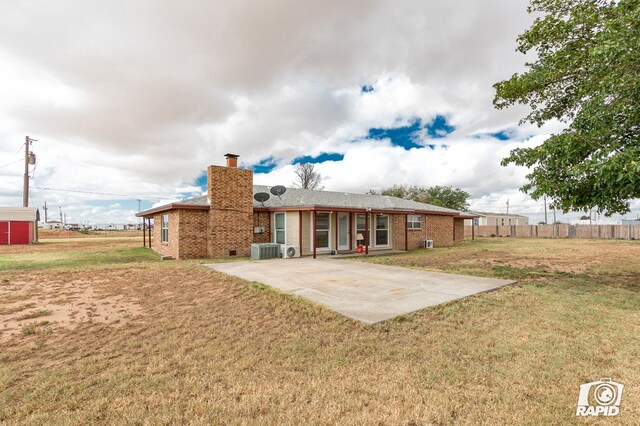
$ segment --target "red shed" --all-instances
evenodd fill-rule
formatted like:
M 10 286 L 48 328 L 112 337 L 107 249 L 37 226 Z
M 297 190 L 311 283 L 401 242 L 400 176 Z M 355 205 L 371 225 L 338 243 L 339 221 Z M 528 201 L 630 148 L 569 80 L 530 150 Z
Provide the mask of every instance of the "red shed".
M 36 208 L 6 207 L 0 207 L 0 245 L 27 244 L 37 242 L 37 217 L 38 213 Z

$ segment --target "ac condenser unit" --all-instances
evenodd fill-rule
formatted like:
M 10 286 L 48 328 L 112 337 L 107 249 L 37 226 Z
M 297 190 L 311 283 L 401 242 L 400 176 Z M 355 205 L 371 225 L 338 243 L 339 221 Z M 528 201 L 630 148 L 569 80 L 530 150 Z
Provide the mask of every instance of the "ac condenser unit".
M 434 247 L 433 242 L 433 240 L 424 239 L 426 240 L 422 240 L 422 248 L 426 248 L 430 249 Z
M 300 256 L 300 250 L 299 246 L 286 245 L 282 245 L 282 257 L 285 258 L 299 258 Z

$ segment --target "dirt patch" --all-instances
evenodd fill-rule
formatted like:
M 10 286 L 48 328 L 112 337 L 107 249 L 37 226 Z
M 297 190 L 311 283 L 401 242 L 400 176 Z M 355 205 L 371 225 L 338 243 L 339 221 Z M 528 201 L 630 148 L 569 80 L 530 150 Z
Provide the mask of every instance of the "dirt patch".
M 5 279 L 0 287 L 0 298 L 4 301 L 0 307 L 0 343 L 9 341 L 18 337 L 36 334 L 51 334 L 61 330 L 72 329 L 83 323 L 99 323 L 120 326 L 144 314 L 141 305 L 133 298 L 120 294 L 109 294 L 108 290 L 99 284 L 106 282 L 99 277 L 76 280 L 65 280 L 61 274 L 50 277 L 40 275 L 37 280 L 25 281 Z

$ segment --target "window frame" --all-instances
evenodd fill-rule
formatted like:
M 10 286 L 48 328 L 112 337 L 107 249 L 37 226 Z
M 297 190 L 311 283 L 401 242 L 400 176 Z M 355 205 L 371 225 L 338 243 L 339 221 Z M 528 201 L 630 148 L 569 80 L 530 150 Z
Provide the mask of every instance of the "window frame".
M 274 215 L 274 219 L 273 242 L 275 243 L 282 244 L 286 244 L 286 212 L 275 212 Z M 283 219 L 283 223 L 282 228 L 278 228 L 278 215 L 282 215 Z M 282 242 L 278 242 L 278 234 L 280 231 L 282 234 Z
M 169 244 L 169 214 L 162 214 L 161 217 L 161 243 Z
M 422 229 L 422 215 L 418 214 L 411 214 L 407 215 L 407 229 L 410 230 L 417 230 Z M 416 218 L 419 220 L 411 220 L 414 219 Z M 419 226 L 414 226 L 417 224 Z
M 331 248 L 331 219 L 332 215 L 328 212 L 316 212 L 316 216 L 315 237 L 316 249 L 327 250 Z M 318 233 L 326 233 L 327 237 L 327 246 L 318 246 Z M 318 228 L 318 217 L 321 215 L 327 215 L 327 228 Z M 313 240 L 312 245 L 313 247 Z
M 375 214 L 375 222 L 374 247 L 388 247 L 390 244 L 391 235 L 390 237 L 390 230 L 391 226 L 390 225 L 391 222 L 389 214 Z M 386 231 L 386 241 L 383 245 L 378 243 L 378 231 Z M 378 228 L 379 219 L 383 217 L 387 218 L 386 219 L 386 228 L 382 229 Z

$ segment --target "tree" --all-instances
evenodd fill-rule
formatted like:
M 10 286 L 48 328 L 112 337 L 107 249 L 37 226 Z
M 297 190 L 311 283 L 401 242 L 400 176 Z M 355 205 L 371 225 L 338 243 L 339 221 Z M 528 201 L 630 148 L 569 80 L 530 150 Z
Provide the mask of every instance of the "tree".
M 306 189 L 323 189 L 320 187 L 321 179 L 321 175 L 315 171 L 315 166 L 311 163 L 298 163 L 296 166 L 295 173 L 297 178 L 295 182 L 293 183 L 295 187 Z
M 401 185 L 394 185 L 383 190 L 378 195 L 385 195 L 412 200 L 420 202 L 453 209 L 458 210 L 466 210 L 469 208 L 468 199 L 470 195 L 465 191 L 459 188 L 453 188 L 450 186 L 441 186 L 425 187 Z M 375 190 L 370 190 L 369 193 L 374 194 L 378 194 Z
M 629 212 L 629 200 L 640 197 L 640 97 L 640 3 L 636 0 L 531 0 L 528 13 L 544 13 L 518 39 L 518 52 L 536 51 L 536 62 L 526 63 L 526 72 L 514 75 L 509 79 L 495 84 L 496 93 L 494 104 L 499 110 L 519 103 L 530 106 L 532 111 L 521 120 L 541 126 L 551 120 L 558 120 L 566 124 L 565 130 L 550 137 L 538 147 L 514 149 L 501 165 L 513 164 L 529 167 L 528 182 L 520 189 L 537 199 L 547 194 L 562 211 L 595 209 L 608 215 Z

